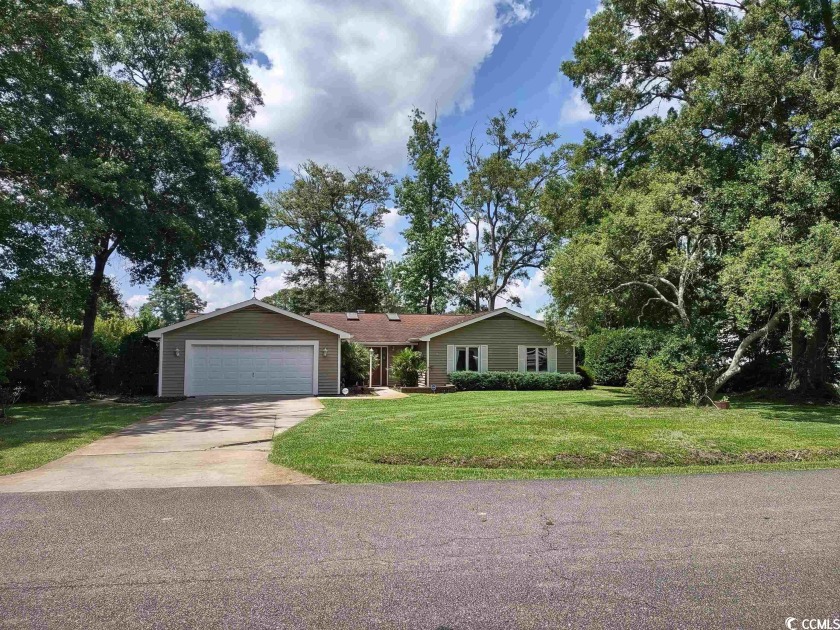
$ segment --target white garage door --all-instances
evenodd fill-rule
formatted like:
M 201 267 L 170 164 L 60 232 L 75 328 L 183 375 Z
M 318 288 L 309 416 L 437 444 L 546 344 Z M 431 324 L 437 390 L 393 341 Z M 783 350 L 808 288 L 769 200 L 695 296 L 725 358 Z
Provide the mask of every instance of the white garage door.
M 193 343 L 190 347 L 188 386 L 187 395 L 245 394 L 313 394 L 313 371 L 315 350 L 313 345 L 204 345 Z

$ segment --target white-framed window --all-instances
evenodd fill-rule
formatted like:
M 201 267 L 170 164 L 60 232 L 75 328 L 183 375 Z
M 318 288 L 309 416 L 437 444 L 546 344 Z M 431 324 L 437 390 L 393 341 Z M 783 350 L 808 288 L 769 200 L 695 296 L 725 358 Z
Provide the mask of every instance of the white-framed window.
M 548 372 L 548 347 L 526 347 L 526 371 L 531 372 Z
M 455 351 L 455 371 L 479 371 L 479 346 L 456 346 Z

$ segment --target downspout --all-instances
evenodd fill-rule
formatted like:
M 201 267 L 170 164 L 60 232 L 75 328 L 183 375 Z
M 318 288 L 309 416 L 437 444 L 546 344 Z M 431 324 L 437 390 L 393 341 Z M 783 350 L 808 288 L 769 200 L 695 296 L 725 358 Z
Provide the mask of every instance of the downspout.
M 339 336 L 338 343 L 338 361 L 337 384 L 337 394 L 340 395 L 342 394 L 342 386 L 341 363 L 342 341 Z
M 163 375 L 163 340 L 164 338 L 162 334 L 158 342 L 158 351 L 159 355 L 158 366 L 158 397 L 162 397 Z

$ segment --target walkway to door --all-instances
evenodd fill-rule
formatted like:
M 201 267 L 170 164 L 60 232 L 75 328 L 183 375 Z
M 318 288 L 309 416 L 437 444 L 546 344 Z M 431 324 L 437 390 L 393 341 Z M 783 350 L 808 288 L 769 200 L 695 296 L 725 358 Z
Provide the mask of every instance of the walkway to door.
M 267 459 L 273 436 L 297 424 L 323 408 L 315 397 L 239 396 L 235 397 L 202 397 L 189 399 L 172 405 L 157 415 L 137 423 L 37 469 L 0 478 L 0 492 L 16 492 L 142 488 L 244 486 L 318 483 L 315 479 L 293 470 L 273 465 Z

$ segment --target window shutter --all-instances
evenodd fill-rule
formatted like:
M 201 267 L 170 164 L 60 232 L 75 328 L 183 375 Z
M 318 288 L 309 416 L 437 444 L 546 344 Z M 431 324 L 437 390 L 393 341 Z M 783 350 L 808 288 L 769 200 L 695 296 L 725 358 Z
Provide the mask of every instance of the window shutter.
M 455 345 L 447 345 L 447 350 L 446 369 L 447 375 L 455 371 Z
M 527 347 L 520 345 L 518 348 L 518 372 L 527 372 L 527 361 L 526 363 L 527 355 Z
M 479 345 L 479 372 L 488 372 L 488 345 Z
M 556 346 L 553 345 L 548 347 L 548 372 L 558 372 L 557 350 Z

